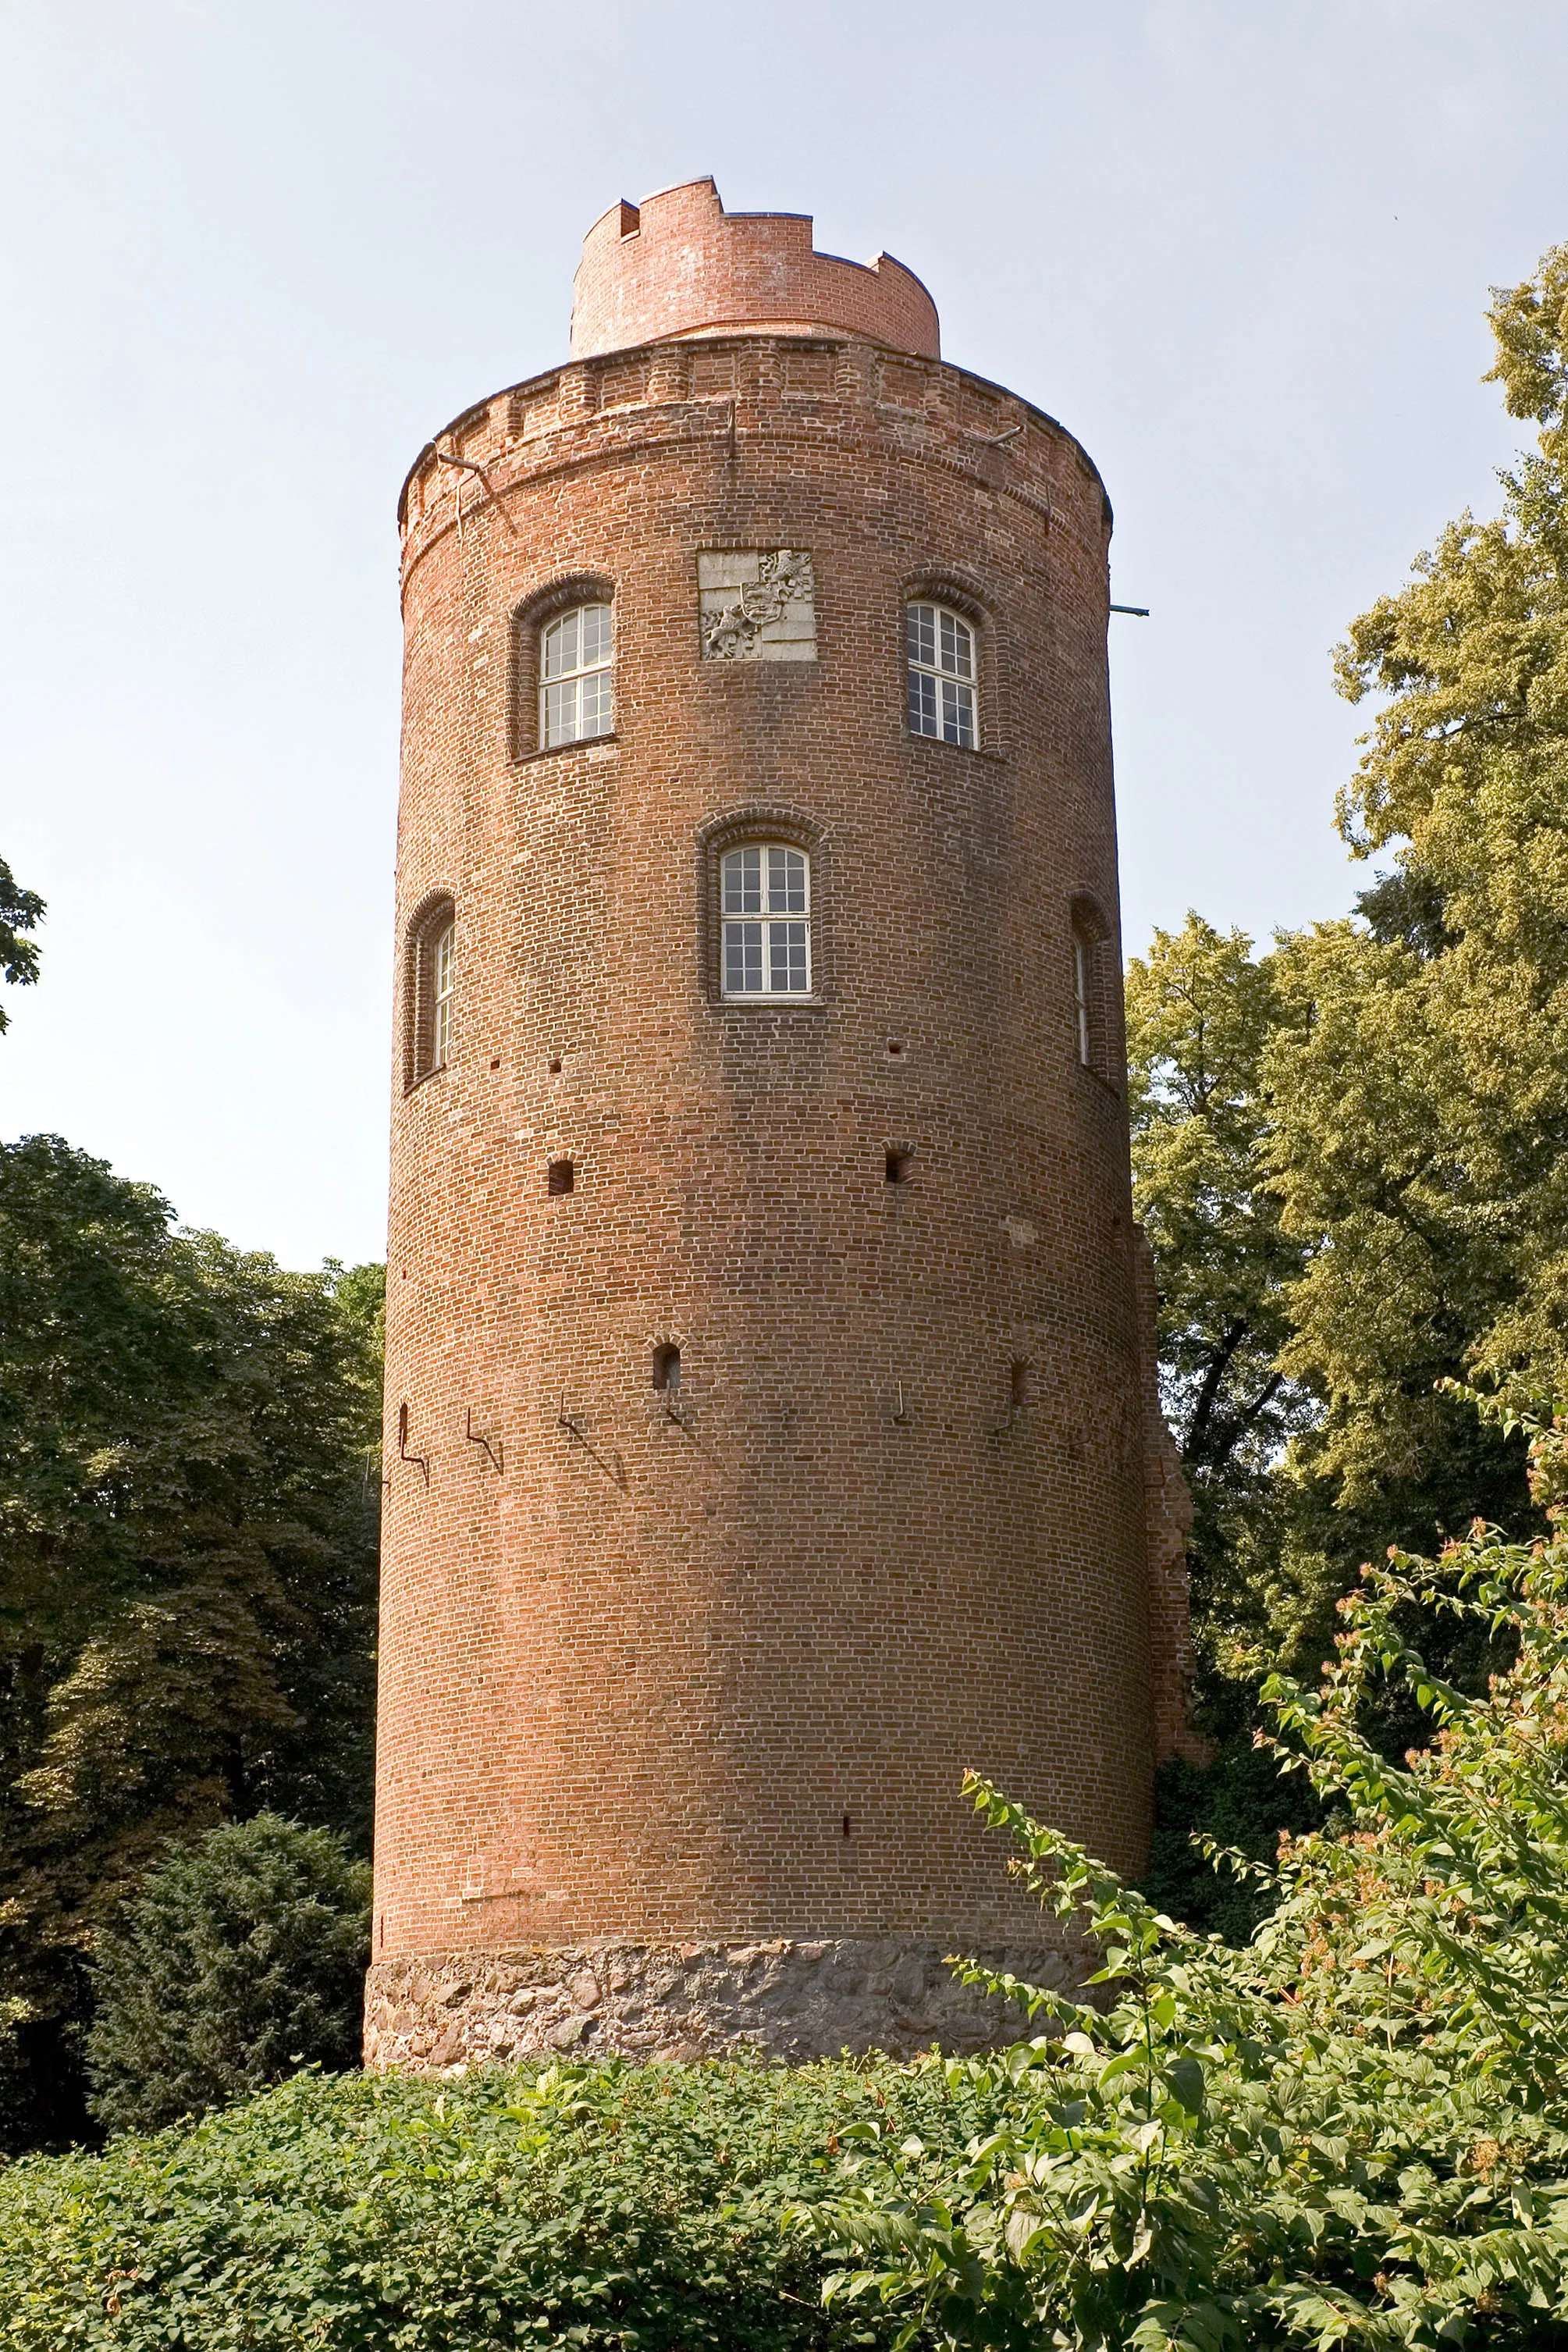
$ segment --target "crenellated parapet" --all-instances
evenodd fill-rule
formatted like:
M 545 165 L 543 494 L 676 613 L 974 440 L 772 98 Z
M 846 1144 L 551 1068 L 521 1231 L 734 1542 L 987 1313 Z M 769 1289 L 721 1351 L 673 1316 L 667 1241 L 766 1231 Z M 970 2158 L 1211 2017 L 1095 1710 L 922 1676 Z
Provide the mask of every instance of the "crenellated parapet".
M 939 320 L 931 297 L 914 273 L 884 253 L 866 266 L 815 251 L 810 215 L 727 213 L 711 177 L 661 191 L 637 205 L 622 201 L 589 230 L 575 282 L 570 348 L 574 358 L 742 325 L 763 328 L 789 324 L 845 331 L 932 360 L 939 356 Z

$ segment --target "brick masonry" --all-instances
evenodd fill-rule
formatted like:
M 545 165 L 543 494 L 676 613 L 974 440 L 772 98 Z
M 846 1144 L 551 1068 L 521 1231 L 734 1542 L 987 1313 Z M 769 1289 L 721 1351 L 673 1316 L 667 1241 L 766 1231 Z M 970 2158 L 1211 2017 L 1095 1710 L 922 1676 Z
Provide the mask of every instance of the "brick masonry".
M 866 266 L 815 252 L 810 215 L 727 214 L 711 178 L 658 192 L 637 207 L 623 202 L 612 207 L 589 230 L 574 287 L 570 350 L 574 360 L 685 333 L 788 322 L 848 331 L 934 359 L 939 355 L 939 319 L 930 295 L 912 272 L 885 254 Z
M 533 2045 L 579 2016 L 606 2046 L 711 2048 L 730 2037 L 780 2053 L 979 2030 L 929 1971 L 948 1950 L 1040 1950 L 1042 1925 L 958 1792 L 971 1767 L 1124 1870 L 1145 1856 L 1154 1752 L 1183 1738 L 1183 1500 L 1152 1385 L 1149 1280 L 1130 1215 L 1105 632 L 1110 509 L 1093 465 L 1049 415 L 979 376 L 812 320 L 805 331 L 700 331 L 580 360 L 479 403 L 422 453 L 401 504 L 406 641 L 388 1312 L 388 1520 L 383 1577 L 371 2062 L 425 2063 Z M 795 841 L 812 856 L 814 997 L 790 1006 L 726 1003 L 717 991 L 717 852 L 748 835 Z M 815 659 L 705 659 L 699 625 L 699 555 L 803 551 L 814 583 Z M 590 593 L 614 604 L 616 729 L 610 740 L 540 751 L 535 692 L 540 617 Z M 904 720 L 903 604 L 920 592 L 967 612 L 979 641 L 978 748 L 912 738 Z M 414 1084 L 414 937 L 448 898 L 456 915 L 450 1059 Z M 1092 930 L 1094 1068 L 1078 1060 L 1071 944 L 1075 915 Z M 653 1384 L 658 1350 L 681 1349 L 679 1400 Z

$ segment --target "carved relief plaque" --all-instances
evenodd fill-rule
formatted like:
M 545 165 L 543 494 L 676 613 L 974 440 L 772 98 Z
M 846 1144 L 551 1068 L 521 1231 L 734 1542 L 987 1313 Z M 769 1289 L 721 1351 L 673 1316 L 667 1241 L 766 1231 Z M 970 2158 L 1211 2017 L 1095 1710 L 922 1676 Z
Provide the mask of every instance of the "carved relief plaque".
M 813 570 L 810 555 L 797 550 L 699 552 L 698 559 L 699 616 L 704 657 L 731 660 L 810 660 L 816 658 Z

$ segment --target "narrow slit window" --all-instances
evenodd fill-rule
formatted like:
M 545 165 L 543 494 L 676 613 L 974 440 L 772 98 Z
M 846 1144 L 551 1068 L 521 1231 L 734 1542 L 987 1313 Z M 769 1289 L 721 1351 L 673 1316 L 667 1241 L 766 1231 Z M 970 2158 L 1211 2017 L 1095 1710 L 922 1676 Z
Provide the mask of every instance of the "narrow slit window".
M 443 895 L 427 903 L 409 929 L 404 969 L 405 1038 L 404 1084 L 409 1088 L 447 1066 L 455 1043 L 454 1023 L 457 1006 L 455 912 L 452 898 Z
M 1077 933 L 1072 941 L 1075 1026 L 1079 1061 L 1085 1067 L 1093 1067 L 1093 1031 L 1092 990 L 1092 947 L 1082 933 Z
M 653 1387 L 657 1391 L 668 1394 L 679 1392 L 681 1380 L 681 1360 L 679 1348 L 670 1343 L 654 1349 L 653 1363 Z
M 810 994 L 811 985 L 810 861 L 804 852 L 781 843 L 748 844 L 725 854 L 720 866 L 722 985 L 726 998 L 779 998 Z
M 906 666 L 908 724 L 910 733 L 972 749 L 977 740 L 976 638 L 972 626 L 955 612 L 934 603 L 915 602 L 906 605 Z
M 539 672 L 540 744 L 544 749 L 606 735 L 613 730 L 612 606 L 606 603 L 576 607 L 546 625 L 541 634 Z
M 573 1192 L 575 1188 L 575 1170 L 573 1161 L 569 1159 L 561 1159 L 549 1161 L 547 1172 L 547 1192 L 549 1197 L 560 1197 Z

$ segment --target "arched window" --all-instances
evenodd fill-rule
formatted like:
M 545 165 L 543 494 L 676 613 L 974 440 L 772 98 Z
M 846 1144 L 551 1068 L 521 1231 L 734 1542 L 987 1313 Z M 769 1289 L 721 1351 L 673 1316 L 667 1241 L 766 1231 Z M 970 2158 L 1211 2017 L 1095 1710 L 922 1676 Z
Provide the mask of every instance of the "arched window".
M 446 1066 L 453 1046 L 456 982 L 455 907 L 451 897 L 443 894 L 427 901 L 410 927 L 405 964 L 405 1085 L 411 1087 Z
M 809 994 L 811 988 L 810 860 L 804 851 L 784 843 L 747 843 L 727 852 L 720 859 L 721 966 L 725 998 L 781 997 Z
M 543 749 L 605 735 L 613 728 L 612 606 L 606 603 L 592 603 L 571 608 L 550 620 L 541 628 L 538 680 L 540 744 Z
M 950 608 L 932 602 L 917 601 L 906 604 L 906 667 L 909 732 L 971 749 L 977 743 L 976 638 L 971 625 Z

